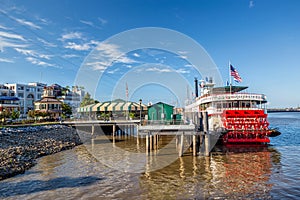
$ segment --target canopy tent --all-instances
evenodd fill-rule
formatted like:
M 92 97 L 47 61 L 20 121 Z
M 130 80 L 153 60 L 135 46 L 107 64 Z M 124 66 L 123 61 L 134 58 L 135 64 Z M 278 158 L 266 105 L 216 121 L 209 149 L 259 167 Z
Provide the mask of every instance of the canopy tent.
M 86 106 L 78 108 L 78 112 L 119 112 L 130 111 L 134 112 L 142 110 L 143 111 L 147 111 L 147 107 L 145 104 L 141 104 L 134 102 L 116 101 L 106 101 L 108 102 L 96 103 L 98 104 L 93 104 Z

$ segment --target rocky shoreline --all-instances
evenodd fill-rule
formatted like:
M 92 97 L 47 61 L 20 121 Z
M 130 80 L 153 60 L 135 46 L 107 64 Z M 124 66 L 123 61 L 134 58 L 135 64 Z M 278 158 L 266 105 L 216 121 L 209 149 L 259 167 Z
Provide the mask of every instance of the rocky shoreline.
M 30 168 L 35 165 L 36 159 L 42 156 L 47 155 L 53 154 L 59 152 L 63 150 L 70 149 L 82 143 L 76 129 L 63 125 L 47 125 L 43 126 L 29 127 L 9 128 L 0 129 L 0 181 L 7 178 L 11 177 L 15 175 L 23 173 Z

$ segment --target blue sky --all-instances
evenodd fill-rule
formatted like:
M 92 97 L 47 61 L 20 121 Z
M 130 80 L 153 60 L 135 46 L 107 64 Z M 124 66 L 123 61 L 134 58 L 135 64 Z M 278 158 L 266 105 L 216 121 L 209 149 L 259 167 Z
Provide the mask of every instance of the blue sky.
M 95 1 L 63 0 L 43 0 L 9 1 L 3 0 L 0 7 L 0 83 L 7 83 L 18 82 L 23 83 L 40 81 L 48 84 L 57 83 L 63 85 L 73 85 L 81 66 L 87 63 L 90 53 L 102 42 L 115 35 L 131 29 L 147 27 L 159 27 L 177 31 L 191 38 L 200 44 L 207 52 L 219 70 L 225 83 L 228 78 L 228 65 L 229 59 L 243 79 L 242 85 L 249 85 L 249 92 L 265 93 L 269 101 L 269 107 L 294 107 L 300 104 L 299 60 L 300 44 L 300 1 L 255 0 L 251 1 L 247 0 L 204 0 L 192 1 L 162 0 L 158 1 L 118 0 Z M 102 101 L 114 98 L 125 98 L 125 82 L 128 82 L 129 98 L 136 101 L 141 97 L 145 103 L 152 101 L 163 101 L 174 104 L 178 101 L 178 95 L 167 86 L 156 82 L 146 84 L 142 87 L 133 87 L 128 79 L 132 80 L 139 75 L 140 70 L 147 71 L 146 76 L 156 76 L 166 79 L 171 71 L 176 73 L 189 83 L 191 91 L 194 77 L 203 78 L 185 59 L 184 52 L 176 54 L 160 50 L 148 49 L 140 49 L 125 54 L 104 70 L 101 66 L 93 66 L 93 70 L 103 72 L 103 78 L 97 83 L 96 91 L 91 91 L 97 99 Z M 112 45 L 106 47 L 105 52 L 114 55 L 118 49 Z M 170 79 L 175 84 L 176 80 Z

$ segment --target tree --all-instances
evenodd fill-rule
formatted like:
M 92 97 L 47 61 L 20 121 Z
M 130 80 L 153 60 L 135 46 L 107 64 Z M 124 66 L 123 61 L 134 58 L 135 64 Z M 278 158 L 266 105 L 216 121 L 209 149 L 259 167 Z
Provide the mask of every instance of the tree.
M 88 105 L 96 103 L 95 102 L 95 101 L 92 97 L 91 99 L 91 95 L 87 92 L 83 98 L 83 99 L 80 105 L 82 107 Z
M 64 117 L 72 115 L 72 108 L 69 104 L 63 103 L 61 104 L 62 108 L 62 112 L 63 116 Z
M 29 110 L 31 111 L 28 111 L 28 116 L 31 118 L 35 118 L 35 113 L 37 113 L 33 110 Z
M 20 112 L 13 110 L 11 114 L 11 118 L 14 120 L 19 118 L 20 114 Z

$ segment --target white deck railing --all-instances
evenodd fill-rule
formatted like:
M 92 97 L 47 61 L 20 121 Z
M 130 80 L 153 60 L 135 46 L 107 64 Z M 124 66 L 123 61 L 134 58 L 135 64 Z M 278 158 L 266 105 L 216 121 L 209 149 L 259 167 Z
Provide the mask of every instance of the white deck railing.
M 208 96 L 204 97 L 200 97 L 197 101 L 199 101 L 199 104 L 211 102 L 222 101 L 227 101 L 242 100 L 255 101 L 259 102 L 263 102 L 267 101 L 266 96 L 262 94 L 241 93 L 236 93 L 234 94 L 212 94 Z

